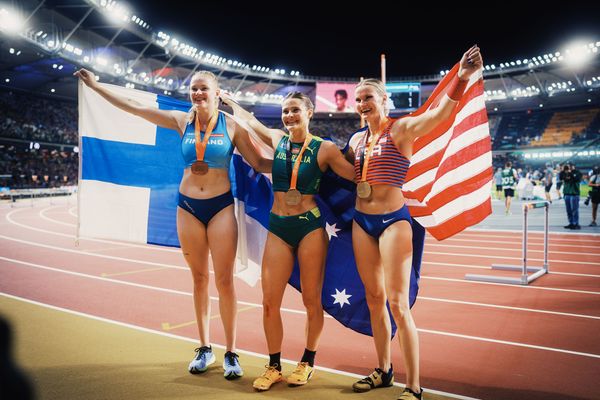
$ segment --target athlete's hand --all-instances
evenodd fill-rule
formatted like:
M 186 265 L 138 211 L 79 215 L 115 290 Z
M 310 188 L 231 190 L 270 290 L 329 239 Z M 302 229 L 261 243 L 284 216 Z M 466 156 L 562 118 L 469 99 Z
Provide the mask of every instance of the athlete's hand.
M 231 94 L 221 90 L 219 97 L 221 101 L 221 103 L 225 105 L 230 107 L 234 104 L 238 104 L 237 103 L 233 98 Z
M 88 87 L 93 88 L 97 86 L 97 83 L 95 75 L 92 72 L 87 70 L 83 68 L 81 68 L 81 69 L 77 71 L 72 75 L 76 76 L 84 82 Z
M 459 79 L 464 80 L 468 80 L 472 74 L 483 66 L 482 58 L 479 47 L 475 45 L 468 50 L 463 55 L 460 61 L 460 65 L 459 69 L 458 74 Z

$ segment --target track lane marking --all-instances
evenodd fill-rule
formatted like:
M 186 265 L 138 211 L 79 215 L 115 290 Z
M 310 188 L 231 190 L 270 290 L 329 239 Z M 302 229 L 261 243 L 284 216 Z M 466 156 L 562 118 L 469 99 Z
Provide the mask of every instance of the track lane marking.
M 86 318 L 119 326 L 147 333 L 155 334 L 174 339 L 185 341 L 190 343 L 197 344 L 198 340 L 190 338 L 147 328 L 127 323 L 68 309 L 9 294 L 0 292 L 0 296 L 46 308 Z M 353 373 L 345 371 L 315 365 L 315 369 L 340 375 L 360 379 L 365 376 Z M 478 400 L 480 399 L 441 391 L 433 389 L 423 388 L 429 393 L 455 398 L 459 400 Z M 262 354 L 251 351 L 241 349 L 237 349 L 237 352 L 259 358 L 268 359 L 267 355 Z M 296 366 L 298 360 L 291 360 L 283 358 L 280 360 L 292 366 Z M 226 346 L 212 342 L 211 345 L 226 351 Z M 403 387 L 406 385 L 396 381 L 393 386 L 399 387 Z

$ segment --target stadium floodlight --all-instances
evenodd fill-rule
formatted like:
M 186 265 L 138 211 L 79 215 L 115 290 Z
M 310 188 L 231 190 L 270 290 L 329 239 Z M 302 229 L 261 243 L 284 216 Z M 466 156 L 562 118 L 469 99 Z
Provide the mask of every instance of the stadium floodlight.
M 575 69 L 579 68 L 585 65 L 591 57 L 592 53 L 590 48 L 584 44 L 580 42 L 574 42 L 568 46 L 565 52 L 565 62 L 570 66 Z
M 22 16 L 18 12 L 2 7 L 0 10 L 0 30 L 10 34 L 14 34 L 20 32 L 24 27 L 24 20 Z
M 8 79 L 7 77 L 5 80 L 6 83 L 9 83 L 10 81 L 9 77 Z

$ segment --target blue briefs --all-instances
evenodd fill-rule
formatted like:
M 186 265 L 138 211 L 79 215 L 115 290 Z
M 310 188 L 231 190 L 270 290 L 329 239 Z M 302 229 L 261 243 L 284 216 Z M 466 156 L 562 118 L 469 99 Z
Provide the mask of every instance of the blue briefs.
M 393 212 L 385 214 L 365 214 L 355 209 L 354 221 L 368 234 L 377 240 L 387 227 L 396 222 L 403 220 L 408 221 L 412 225 L 412 221 L 407 206 L 405 205 L 401 208 Z
M 234 203 L 232 192 L 230 191 L 209 199 L 197 199 L 191 198 L 179 193 L 178 204 L 179 207 L 193 215 L 198 220 L 206 226 L 215 215 L 223 209 Z

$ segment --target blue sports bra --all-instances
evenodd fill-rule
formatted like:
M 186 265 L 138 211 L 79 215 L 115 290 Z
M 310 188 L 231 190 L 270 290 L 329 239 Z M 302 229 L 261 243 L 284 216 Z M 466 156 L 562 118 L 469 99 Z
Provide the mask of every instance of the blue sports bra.
M 228 169 L 229 168 L 234 146 L 231 141 L 227 129 L 225 115 L 219 111 L 217 122 L 209 139 L 204 156 L 204 160 L 210 168 Z M 190 167 L 197 159 L 195 144 L 195 122 L 188 122 L 184 133 L 181 139 L 181 149 L 186 168 Z M 200 139 L 202 140 L 205 132 L 201 130 Z

